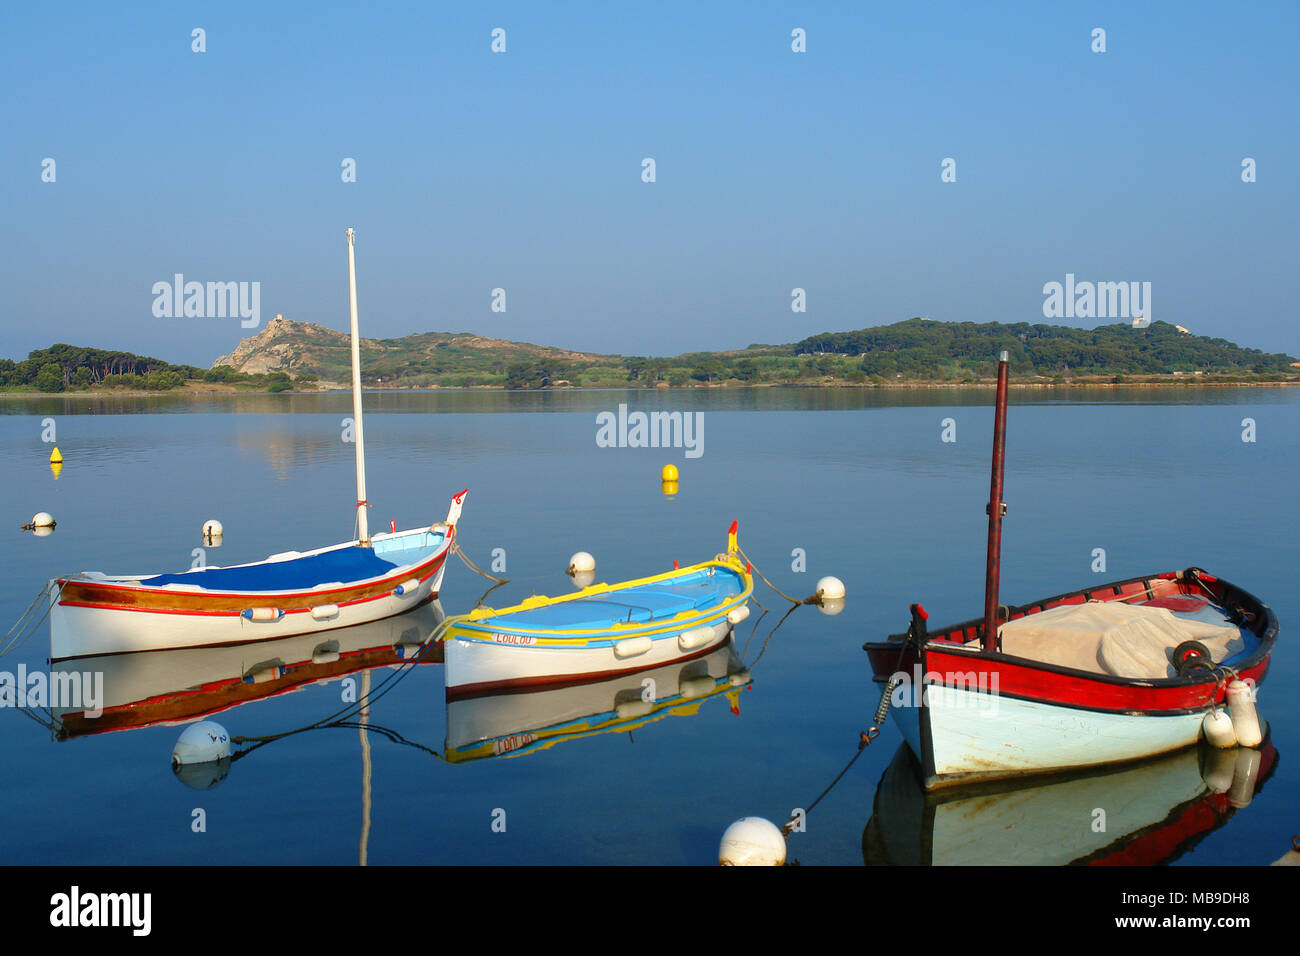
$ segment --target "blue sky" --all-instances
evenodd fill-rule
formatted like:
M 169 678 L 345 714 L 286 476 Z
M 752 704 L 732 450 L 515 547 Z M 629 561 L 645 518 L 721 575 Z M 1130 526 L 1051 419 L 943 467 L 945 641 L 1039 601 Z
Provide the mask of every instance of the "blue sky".
M 125 349 L 205 366 L 254 330 L 231 318 L 155 318 L 152 285 L 182 272 L 187 280 L 260 282 L 262 324 L 274 314 L 346 328 L 346 227 L 356 227 L 362 334 L 460 331 L 584 350 L 657 355 L 776 342 L 925 315 L 951 321 L 1043 321 L 1043 285 L 1073 272 L 1078 280 L 1152 282 L 1152 316 L 1269 351 L 1300 352 L 1297 316 L 1298 128 L 1300 4 L 1118 3 L 457 4 L 453 5 L 58 4 L 6 9 L 0 39 L 4 302 L 0 355 L 16 358 L 57 341 Z M 792 288 L 806 289 L 807 312 L 791 312 Z M 807 53 L 791 52 L 792 29 L 806 30 Z M 1257 182 L 1241 182 L 1242 158 L 1256 160 Z M 957 182 L 940 182 L 941 161 L 955 159 Z M 341 182 L 341 162 L 356 159 L 357 182 Z M 641 182 L 643 157 L 656 160 L 656 182 Z M 191 51 L 193 28 L 206 30 L 206 53 Z M 506 312 L 492 312 L 492 289 L 506 289 Z M 490 50 L 495 27 L 506 30 L 506 53 Z M 1106 53 L 1091 51 L 1095 27 L 1106 30 Z M 55 182 L 41 181 L 44 158 L 55 159 Z

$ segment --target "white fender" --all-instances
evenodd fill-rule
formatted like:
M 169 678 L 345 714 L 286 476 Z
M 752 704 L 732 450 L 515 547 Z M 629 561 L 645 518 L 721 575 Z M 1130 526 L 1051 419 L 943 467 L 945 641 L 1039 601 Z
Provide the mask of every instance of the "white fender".
M 1227 690 L 1228 710 L 1238 743 L 1242 746 L 1252 748 L 1259 746 L 1263 739 L 1254 700 L 1252 686 L 1241 680 L 1234 680 L 1229 683 Z
M 701 647 L 713 641 L 715 637 L 715 631 L 713 626 L 702 626 L 683 632 L 678 638 L 680 650 L 690 650 Z
M 615 656 L 620 659 L 624 659 L 644 654 L 653 648 L 653 639 L 643 636 L 625 639 L 614 644 L 613 648 Z
M 750 614 L 750 610 L 746 604 L 732 609 L 727 615 L 727 621 L 733 625 L 737 625 L 747 619 Z
M 283 617 L 284 613 L 281 609 L 270 607 L 259 607 L 257 608 L 246 609 L 241 612 L 243 618 L 255 622 L 266 623 L 279 621 Z

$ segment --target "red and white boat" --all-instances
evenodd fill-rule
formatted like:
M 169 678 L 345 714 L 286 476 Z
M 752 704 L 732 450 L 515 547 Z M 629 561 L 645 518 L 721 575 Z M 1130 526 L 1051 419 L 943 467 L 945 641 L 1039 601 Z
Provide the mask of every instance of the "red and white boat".
M 347 230 L 348 241 L 354 433 L 357 488 L 357 539 L 307 552 L 287 551 L 255 563 L 226 567 L 203 567 L 174 574 L 112 575 L 90 572 L 50 582 L 51 661 L 120 653 L 248 643 L 321 632 L 371 622 L 395 615 L 439 596 L 446 560 L 455 541 L 456 527 L 467 490 L 453 496 L 445 521 L 424 527 L 371 536 L 368 531 L 353 230 Z
M 865 645 L 876 681 L 888 689 L 877 712 L 877 728 L 889 710 L 921 765 L 926 790 L 994 778 L 1108 764 L 1169 752 L 1198 742 L 1207 712 L 1224 708 L 1230 680 L 1241 679 L 1252 690 L 1265 676 L 1278 631 L 1278 620 L 1266 604 L 1237 586 L 1197 568 L 1149 574 L 1010 607 L 998 605 L 1007 365 L 1005 352 L 1000 363 L 990 504 L 988 571 L 984 617 L 929 632 L 926 611 L 916 603 L 908 633 Z

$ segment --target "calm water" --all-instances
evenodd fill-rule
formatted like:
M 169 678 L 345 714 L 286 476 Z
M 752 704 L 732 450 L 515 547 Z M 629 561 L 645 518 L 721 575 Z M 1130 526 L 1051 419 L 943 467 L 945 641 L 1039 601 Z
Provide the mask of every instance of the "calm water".
M 739 519 L 741 547 L 778 586 L 802 598 L 825 573 L 844 579 L 850 600 L 836 618 L 800 607 L 768 641 L 749 687 L 670 706 L 628 731 L 604 719 L 573 724 L 574 710 L 611 711 L 617 686 L 520 716 L 565 726 L 501 745 L 513 755 L 454 763 L 376 732 L 337 727 L 288 736 L 237 760 L 217 787 L 199 792 L 178 782 L 168 763 L 178 726 L 155 726 L 60 741 L 16 709 L 1 710 L 0 858 L 13 863 L 356 863 L 364 845 L 369 863 L 712 863 L 724 827 L 745 814 L 782 820 L 817 797 L 849 759 L 877 701 L 861 642 L 905 629 L 908 602 L 924 601 L 935 624 L 977 616 L 982 606 L 991 391 L 756 390 L 703 392 L 381 393 L 367 396 L 366 440 L 372 528 L 416 526 L 443 517 L 450 494 L 469 486 L 461 545 L 485 569 L 502 548 L 510 584 L 491 596 L 495 605 L 571 587 L 562 572 L 572 551 L 593 552 L 600 580 L 617 580 L 707 558 L 723 548 L 728 523 Z M 1013 603 L 1098 583 L 1093 549 L 1105 549 L 1106 580 L 1197 564 L 1247 588 L 1275 608 L 1283 633 L 1259 701 L 1278 759 L 1252 802 L 1189 841 L 1179 864 L 1267 863 L 1281 856 L 1300 827 L 1298 659 L 1289 642 L 1300 613 L 1294 581 L 1297 534 L 1294 467 L 1300 460 L 1300 390 L 1136 389 L 1112 391 L 1013 391 L 1009 425 L 1002 601 Z M 0 621 L 7 630 L 46 580 L 69 571 L 142 572 L 188 568 L 205 518 L 220 518 L 227 534 L 208 562 L 231 564 L 342 541 L 352 533 L 352 447 L 340 440 L 350 398 L 335 394 L 214 399 L 0 399 L 0 453 L 8 531 L 0 580 Z M 1189 797 L 1186 762 L 1127 782 L 1062 787 L 1058 815 L 1033 820 L 1004 801 L 1005 822 L 1027 821 L 1014 852 L 1044 861 L 1092 820 L 1086 814 L 1111 794 L 1114 837 L 1178 811 Z M 859 864 L 878 786 L 901 741 L 892 723 L 791 837 L 791 855 L 804 864 Z M 372 707 L 371 722 L 443 754 L 449 724 L 439 663 L 407 670 Z M 630 409 L 702 412 L 704 451 L 597 447 L 596 413 Z M 232 735 L 263 736 L 310 724 L 340 709 L 338 677 L 219 713 Z M 449 567 L 441 603 L 448 614 L 468 610 L 487 585 L 457 561 Z M 0 671 L 44 667 L 49 626 L 0 662 Z M 752 663 L 785 603 L 757 582 L 755 596 L 768 609 L 743 656 Z M 931 836 L 936 843 L 984 846 L 978 824 L 954 826 L 949 814 Z M 67 466 L 54 481 L 40 431 L 51 416 Z M 43 509 L 60 521 L 54 535 L 39 539 L 17 528 Z M 678 495 L 663 497 L 658 469 L 671 461 L 682 472 Z M 1242 442 L 1244 418 L 1254 419 L 1257 441 Z M 955 420 L 956 442 L 940 441 L 946 418 Z M 196 808 L 206 813 L 206 833 L 191 830 Z M 806 554 L 806 572 L 791 570 L 795 548 Z M 480 719 L 514 720 L 506 705 Z M 398 671 L 371 671 L 374 686 Z

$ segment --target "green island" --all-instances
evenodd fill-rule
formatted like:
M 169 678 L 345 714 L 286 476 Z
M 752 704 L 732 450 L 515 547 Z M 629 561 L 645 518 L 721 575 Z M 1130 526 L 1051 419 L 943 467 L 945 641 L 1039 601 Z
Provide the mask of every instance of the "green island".
M 754 344 L 739 350 L 688 353 L 669 358 L 586 353 L 488 338 L 468 333 L 419 333 L 395 339 L 361 340 L 362 383 L 369 388 L 494 388 L 511 389 L 783 386 L 871 387 L 985 385 L 995 380 L 998 353 L 1008 351 L 1019 385 L 1220 384 L 1284 384 L 1300 382 L 1300 362 L 1290 355 L 1243 348 L 1225 339 L 1197 336 L 1176 325 L 1157 321 L 1142 329 L 1119 323 L 1087 329 L 1045 324 L 945 322 L 916 317 L 889 325 L 814 335 L 788 345 Z M 351 346 L 346 334 L 314 324 L 277 318 L 207 369 L 116 351 L 59 344 L 32 352 L 24 361 L 0 359 L 0 392 L 197 391 L 299 391 L 349 387 Z

